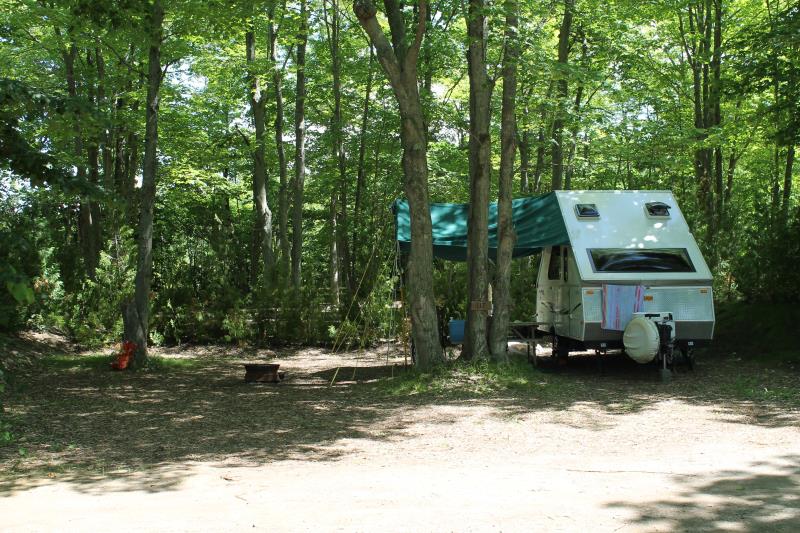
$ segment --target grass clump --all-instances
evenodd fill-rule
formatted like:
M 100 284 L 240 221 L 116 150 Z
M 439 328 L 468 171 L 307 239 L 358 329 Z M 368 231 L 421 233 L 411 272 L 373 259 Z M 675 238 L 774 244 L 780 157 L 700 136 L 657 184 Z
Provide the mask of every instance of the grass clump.
M 505 390 L 526 388 L 541 381 L 542 375 L 528 363 L 518 359 L 512 359 L 508 362 L 478 361 L 457 361 L 439 365 L 428 371 L 411 369 L 397 377 L 385 379 L 380 386 L 387 393 L 400 396 L 420 394 L 447 395 L 485 395 Z
M 736 399 L 748 401 L 763 402 L 776 402 L 790 406 L 800 406 L 800 388 L 789 384 L 772 379 L 766 379 L 762 376 L 749 375 L 745 376 L 739 376 L 728 383 L 723 385 L 723 389 Z
M 43 358 L 40 363 L 44 369 L 55 371 L 110 371 L 110 364 L 115 359 L 115 355 L 94 354 L 88 355 L 59 354 Z M 198 366 L 198 361 L 190 358 L 170 358 L 158 356 L 149 356 L 144 366 L 140 371 L 159 373 L 181 370 L 191 369 Z

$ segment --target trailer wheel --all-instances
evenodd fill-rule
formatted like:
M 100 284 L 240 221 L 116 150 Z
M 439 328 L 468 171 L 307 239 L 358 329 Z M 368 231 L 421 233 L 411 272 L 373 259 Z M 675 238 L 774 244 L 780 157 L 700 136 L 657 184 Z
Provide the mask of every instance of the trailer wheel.
M 568 340 L 565 338 L 557 335 L 553 333 L 552 347 L 551 354 L 551 358 L 561 364 L 566 364 L 569 354 L 569 347 Z
M 693 371 L 694 369 L 694 353 L 693 349 L 687 346 L 681 346 L 680 350 L 681 350 L 682 357 L 685 363 L 688 370 Z

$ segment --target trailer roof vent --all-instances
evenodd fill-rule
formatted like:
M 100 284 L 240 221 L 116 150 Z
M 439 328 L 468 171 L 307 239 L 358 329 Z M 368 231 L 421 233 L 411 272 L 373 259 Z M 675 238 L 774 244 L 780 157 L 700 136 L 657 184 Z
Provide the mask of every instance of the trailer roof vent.
M 670 212 L 671 206 L 663 202 L 647 202 L 645 205 L 646 212 L 648 217 L 653 218 L 670 218 Z
M 576 214 L 579 219 L 590 219 L 594 220 L 599 218 L 599 212 L 595 204 L 576 204 L 575 208 Z

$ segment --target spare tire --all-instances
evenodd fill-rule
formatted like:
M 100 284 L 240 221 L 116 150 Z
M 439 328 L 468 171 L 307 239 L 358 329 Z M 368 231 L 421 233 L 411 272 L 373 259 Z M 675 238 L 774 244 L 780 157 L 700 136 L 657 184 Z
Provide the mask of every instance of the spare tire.
M 623 336 L 623 343 L 627 354 L 635 361 L 642 364 L 651 362 L 658 355 L 660 341 L 658 329 L 655 323 L 642 316 L 639 316 L 632 319 L 625 328 Z

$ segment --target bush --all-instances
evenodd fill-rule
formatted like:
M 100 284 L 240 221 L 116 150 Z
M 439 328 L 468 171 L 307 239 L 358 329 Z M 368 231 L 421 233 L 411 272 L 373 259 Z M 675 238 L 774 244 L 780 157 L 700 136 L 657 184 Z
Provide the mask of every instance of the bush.
M 11 441 L 13 438 L 11 431 L 11 425 L 6 421 L 3 397 L 6 387 L 5 374 L 2 368 L 0 368 L 0 445 Z
M 761 219 L 748 229 L 746 236 L 746 244 L 731 262 L 731 271 L 737 289 L 748 302 L 771 302 L 800 303 L 800 225 L 800 210 L 785 224 L 776 215 L 765 208 Z
M 130 229 L 125 228 L 116 239 L 109 241 L 107 248 L 101 252 L 100 259 L 95 275 L 95 280 L 85 279 L 77 292 L 65 294 L 62 301 L 51 299 L 55 309 L 50 309 L 52 313 L 63 315 L 65 327 L 72 338 L 79 343 L 88 346 L 98 346 L 120 340 L 123 332 L 122 313 L 122 303 L 132 297 L 132 290 L 134 285 L 136 248 Z

